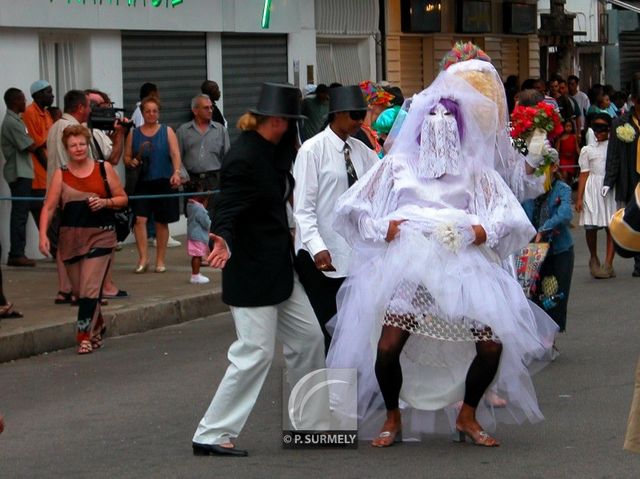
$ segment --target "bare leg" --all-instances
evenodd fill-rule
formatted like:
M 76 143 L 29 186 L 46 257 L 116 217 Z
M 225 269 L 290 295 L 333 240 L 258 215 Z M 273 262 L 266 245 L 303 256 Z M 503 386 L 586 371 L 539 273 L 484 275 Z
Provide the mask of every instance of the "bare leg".
M 168 239 L 169 237 L 169 231 L 168 224 L 166 224 L 155 222 L 156 230 L 156 238 L 157 242 L 156 253 L 156 268 L 165 268 L 165 259 Z
M 137 251 L 138 249 L 139 259 L 138 266 L 145 266 L 148 262 L 148 254 L 147 231 L 146 227 L 147 219 L 146 217 L 137 216 L 136 221 L 134 225 L 134 236 L 135 236 Z
M 72 287 L 71 281 L 69 278 L 66 267 L 61 259 L 60 254 L 56 254 L 56 266 L 58 278 L 58 291 L 64 293 L 71 293 Z
M 606 266 L 612 267 L 615 254 L 615 250 L 614 243 L 611 234 L 608 228 L 605 229 L 607 238 L 606 250 L 605 265 Z
M 192 272 L 193 275 L 196 275 L 200 273 L 201 259 L 201 257 L 193 256 L 191 260 Z
M 586 230 L 585 233 L 586 242 L 589 250 L 590 256 L 590 262 L 597 262 L 599 267 L 599 259 L 597 253 L 597 230 Z
M 382 427 L 380 435 L 372 442 L 372 446 L 379 447 L 387 447 L 393 444 L 397 435 L 401 429 L 401 416 L 398 404 L 403 379 L 400 363 L 400 355 L 410 333 L 393 326 L 384 326 L 378 344 L 375 368 L 376 377 L 380 387 L 387 411 L 387 417 Z
M 110 296 L 115 296 L 119 292 L 119 288 L 116 285 L 113 280 L 113 268 L 115 257 L 115 250 L 111 257 L 105 279 L 103 290 L 103 295 Z

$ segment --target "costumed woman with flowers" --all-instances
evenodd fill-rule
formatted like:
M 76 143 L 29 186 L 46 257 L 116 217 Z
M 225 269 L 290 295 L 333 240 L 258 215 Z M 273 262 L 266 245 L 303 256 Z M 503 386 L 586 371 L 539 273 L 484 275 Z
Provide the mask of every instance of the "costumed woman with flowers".
M 527 149 L 532 153 L 542 155 L 543 160 L 535 174 L 545 177 L 545 192 L 536 198 L 522 203 L 527 215 L 537 231 L 535 243 L 546 242 L 550 243 L 548 254 L 541 268 L 538 283 L 532 296 L 532 300 L 545 309 L 558 325 L 562 333 L 566 327 L 566 314 L 574 261 L 573 242 L 569 227 L 572 218 L 571 189 L 562 179 L 559 170 L 558 153 L 547 145 L 562 132 L 562 124 L 559 116 L 552 107 L 544 102 L 541 94 L 532 90 L 526 90 L 520 94 L 519 104 L 512 114 L 512 135 L 515 144 L 518 148 Z

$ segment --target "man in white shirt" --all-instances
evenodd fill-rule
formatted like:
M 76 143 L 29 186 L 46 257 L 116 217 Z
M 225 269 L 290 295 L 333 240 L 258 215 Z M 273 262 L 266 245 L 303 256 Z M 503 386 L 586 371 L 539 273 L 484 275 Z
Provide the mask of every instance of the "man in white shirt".
M 378 159 L 374 152 L 363 143 L 351 136 L 359 130 L 368 110 L 359 86 L 336 87 L 331 93 L 329 112 L 329 124 L 323 131 L 306 141 L 298 152 L 293 170 L 294 177 L 296 181 L 294 193 L 294 214 L 296 222 L 296 268 L 324 333 L 326 349 L 330 343 L 330 337 L 324 325 L 336 314 L 336 295 L 347 273 L 351 248 L 347 243 L 333 228 L 335 205 L 340 196 L 375 164 Z
M 141 87 L 139 93 L 139 100 L 136 104 L 136 107 L 132 115 L 131 120 L 136 128 L 140 127 L 144 124 L 144 120 L 140 108 L 140 102 L 149 95 L 158 96 L 158 87 L 153 83 L 145 82 Z

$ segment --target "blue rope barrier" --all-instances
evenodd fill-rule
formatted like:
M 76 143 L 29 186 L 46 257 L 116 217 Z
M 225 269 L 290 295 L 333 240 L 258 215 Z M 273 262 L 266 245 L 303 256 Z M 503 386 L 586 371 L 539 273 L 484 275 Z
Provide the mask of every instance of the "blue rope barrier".
M 219 193 L 219 189 L 201 192 L 186 192 L 166 194 L 152 195 L 133 195 L 129 196 L 129 200 L 147 199 L 151 199 L 171 197 L 182 197 L 197 196 L 210 195 L 215 193 Z M 45 198 L 41 197 L 22 197 L 0 196 L 0 201 L 44 201 Z

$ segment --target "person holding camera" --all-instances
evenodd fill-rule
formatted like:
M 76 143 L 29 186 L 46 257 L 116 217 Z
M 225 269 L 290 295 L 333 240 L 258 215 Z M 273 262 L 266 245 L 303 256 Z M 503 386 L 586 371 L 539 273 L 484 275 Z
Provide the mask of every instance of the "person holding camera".
M 93 115 L 102 110 L 112 108 L 113 104 L 107 94 L 99 90 L 93 89 L 87 89 L 85 92 L 90 102 L 91 113 L 88 120 L 88 124 L 92 137 L 90 145 L 92 156 L 96 159 L 104 160 L 115 166 L 118 164 L 122 156 L 124 147 L 124 139 L 129 128 L 133 124 L 123 118 L 117 118 L 115 115 L 115 110 L 112 111 L 113 117 L 108 126 L 110 129 L 106 131 L 93 125 Z
M 141 110 L 145 123 L 126 138 L 124 161 L 126 167 L 131 169 L 142 168 L 134 191 L 135 195 L 168 195 L 181 185 L 181 158 L 177 138 L 172 128 L 159 123 L 160 101 L 157 97 L 151 96 L 141 100 Z M 156 261 L 155 272 L 162 273 L 166 271 L 165 257 L 169 232 L 168 224 L 179 220 L 179 202 L 176 196 L 168 197 L 164 196 L 159 198 L 132 200 L 132 208 L 136 217 L 134 232 L 139 256 L 139 260 L 134 272 L 139 274 L 147 271 L 149 259 L 146 224 L 151 214 L 154 218 L 157 235 Z

